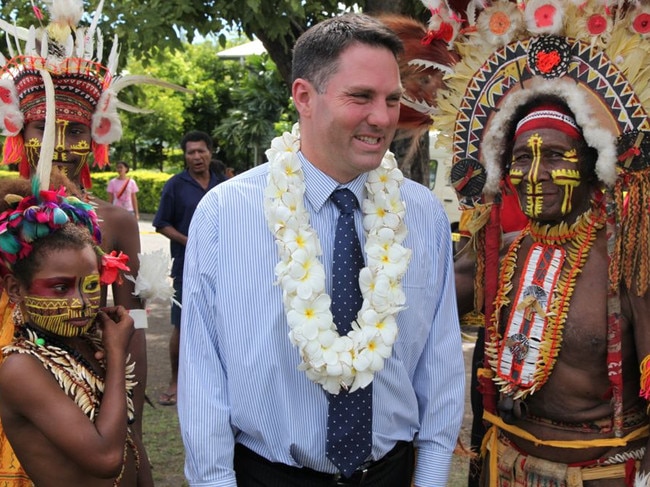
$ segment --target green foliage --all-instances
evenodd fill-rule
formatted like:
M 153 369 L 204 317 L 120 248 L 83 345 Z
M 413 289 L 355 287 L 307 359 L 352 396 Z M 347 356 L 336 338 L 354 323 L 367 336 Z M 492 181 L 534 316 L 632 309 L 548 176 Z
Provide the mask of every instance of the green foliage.
M 146 114 L 124 112 L 122 116 L 124 132 L 122 140 L 113 145 L 112 160 L 139 161 L 140 167 L 164 170 L 165 165 L 181 170 L 184 163 L 182 153 L 177 150 L 182 135 L 190 130 L 201 130 L 212 135 L 219 149 L 218 158 L 239 171 L 246 169 L 256 162 L 254 153 L 261 154 L 274 135 L 273 124 L 282 118 L 288 104 L 289 94 L 272 61 L 265 55 L 251 59 L 244 66 L 238 61 L 220 59 L 212 43 L 206 42 L 199 45 L 187 45 L 184 53 L 166 51 L 164 63 L 145 66 L 141 59 L 131 58 L 126 66 L 129 72 L 146 73 L 153 77 L 172 81 L 191 90 L 191 94 L 175 92 L 157 87 L 134 87 L 121 97 L 125 102 L 149 110 Z
M 128 173 L 137 183 L 139 190 L 137 196 L 139 209 L 141 213 L 156 213 L 158 207 L 164 184 L 172 176 L 168 174 L 145 170 L 133 170 Z M 92 186 L 91 190 L 92 194 L 103 200 L 108 201 L 106 190 L 109 181 L 117 176 L 117 172 L 100 172 L 98 173 L 91 173 Z
M 263 153 L 276 133 L 274 124 L 282 118 L 286 120 L 296 119 L 295 111 L 288 111 L 288 93 L 272 61 L 264 54 L 263 56 L 252 56 L 247 59 L 246 68 L 242 70 L 236 84 L 231 90 L 232 106 L 216 128 L 213 133 L 231 159 L 227 163 L 239 172 L 253 165 L 260 164 L 264 159 Z
M 115 1 L 106 0 L 100 27 L 104 35 L 104 60 L 111 48 L 113 35 L 117 35 L 120 43 L 120 67 L 131 74 L 146 74 L 193 89 L 192 95 L 153 87 L 134 86 L 120 93 L 120 99 L 131 105 L 149 110 L 148 114 L 122 113 L 124 139 L 112 146 L 111 161 L 126 160 L 135 168 L 157 169 L 162 172 L 166 167 L 183 168 L 183 159 L 177 150 L 181 136 L 191 129 L 202 130 L 214 136 L 221 149 L 218 156 L 227 165 L 241 171 L 262 160 L 265 148 L 278 129 L 289 129 L 296 117 L 292 107 L 288 109 L 291 51 L 296 38 L 314 23 L 349 10 L 362 10 L 372 13 L 387 11 L 427 17 L 427 13 L 420 0 L 325 0 L 317 1 L 285 0 L 144 0 Z M 251 60 L 250 69 L 234 61 L 220 60 L 214 43 L 191 44 L 196 35 L 216 39 L 222 47 L 226 47 L 227 39 L 225 28 L 262 40 L 269 56 Z M 23 0 L 0 0 L 0 17 L 21 26 L 37 24 L 30 3 Z M 84 1 L 87 14 L 80 24 L 87 25 L 100 0 Z

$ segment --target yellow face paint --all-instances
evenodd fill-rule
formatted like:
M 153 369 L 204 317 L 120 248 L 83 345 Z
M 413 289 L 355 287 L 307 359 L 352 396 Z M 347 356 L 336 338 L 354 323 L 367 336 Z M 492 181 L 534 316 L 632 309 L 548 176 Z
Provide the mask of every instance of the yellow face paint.
M 80 173 L 82 168 L 88 163 L 88 159 L 91 152 L 91 146 L 89 140 L 80 140 L 74 144 L 68 145 L 68 135 L 70 124 L 69 120 L 57 119 L 55 123 L 55 145 L 52 160 L 53 164 L 61 164 L 59 167 L 65 175 L 73 179 L 77 177 Z M 28 160 L 33 170 L 37 166 L 42 146 L 42 141 L 35 136 L 25 142 L 25 147 Z
M 77 290 L 73 295 L 59 298 L 47 295 L 48 284 L 35 281 L 32 286 L 33 290 L 43 291 L 38 294 L 25 296 L 23 301 L 26 316 L 30 322 L 44 330 L 59 336 L 70 337 L 82 335 L 91 327 L 99 311 L 100 299 L 100 279 L 99 274 L 93 274 L 84 277 L 76 282 Z
M 544 140 L 537 134 L 532 134 L 527 141 L 527 146 L 531 149 L 532 157 L 525 190 L 526 199 L 523 209 L 525 214 L 532 218 L 538 217 L 541 213 L 543 206 L 542 186 L 539 182 L 539 173 L 542 159 L 541 154 L 541 148 Z
M 580 172 L 578 168 L 579 160 L 577 150 L 576 148 L 571 148 L 563 153 L 562 160 L 566 162 L 570 165 L 575 165 L 577 169 L 566 168 L 551 170 L 551 176 L 553 183 L 565 189 L 561 212 L 566 215 L 572 211 L 572 201 L 574 189 L 580 185 L 581 179 Z
M 526 186 L 520 192 L 525 198 L 522 204 L 524 213 L 531 218 L 540 218 L 544 209 L 544 202 L 542 182 L 540 182 L 545 170 L 550 177 L 552 182 L 563 189 L 563 199 L 560 210 L 563 215 L 570 213 L 572 209 L 574 190 L 581 182 L 581 174 L 578 166 L 580 161 L 577 148 L 572 147 L 559 154 L 552 142 L 549 147 L 545 147 L 543 138 L 537 133 L 533 133 L 527 140 L 527 146 L 531 151 L 523 151 L 517 155 L 513 155 L 513 159 L 509 173 L 513 184 L 518 185 L 525 181 Z

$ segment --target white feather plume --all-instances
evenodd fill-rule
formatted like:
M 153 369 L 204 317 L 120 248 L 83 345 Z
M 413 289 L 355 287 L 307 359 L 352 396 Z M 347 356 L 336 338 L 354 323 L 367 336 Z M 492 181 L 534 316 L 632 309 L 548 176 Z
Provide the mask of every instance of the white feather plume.
M 115 34 L 113 41 L 112 48 L 108 58 L 107 69 L 112 73 L 116 72 L 119 54 L 119 50 L 118 46 L 119 46 L 117 34 Z
M 0 19 L 0 29 L 4 31 L 8 34 L 23 40 L 26 40 L 28 35 L 28 28 L 18 27 L 9 23 L 2 19 Z
M 49 187 L 55 141 L 55 127 L 56 113 L 54 109 L 55 105 L 55 92 L 53 82 L 50 73 L 42 68 L 39 72 L 43 80 L 46 98 L 46 109 L 45 126 L 43 132 L 42 145 L 37 166 L 36 173 L 39 183 L 39 190 L 47 190 Z
M 158 250 L 145 253 L 138 253 L 139 265 L 140 263 L 137 279 L 130 275 L 124 277 L 135 284 L 133 295 L 148 302 L 155 301 L 169 301 L 173 299 L 175 292 L 170 275 L 170 271 L 171 261 L 167 253 L 163 250 Z
M 48 54 L 48 37 L 47 32 L 43 31 L 41 36 L 40 45 L 40 54 L 41 58 L 46 58 Z
M 32 55 L 36 54 L 36 30 L 34 26 L 30 26 L 27 39 L 25 46 L 25 54 Z
M 53 0 L 49 7 L 50 15 L 53 21 L 73 27 L 76 27 L 80 20 L 83 14 L 83 0 Z
M 650 485 L 650 473 L 642 473 L 637 471 L 636 475 L 635 476 L 634 487 L 649 487 Z

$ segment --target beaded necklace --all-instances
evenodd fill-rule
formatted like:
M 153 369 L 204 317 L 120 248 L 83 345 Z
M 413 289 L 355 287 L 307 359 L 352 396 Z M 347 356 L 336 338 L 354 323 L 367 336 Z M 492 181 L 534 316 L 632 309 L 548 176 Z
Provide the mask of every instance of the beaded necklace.
M 511 244 L 501 266 L 494 314 L 486 329 L 487 337 L 486 350 L 495 373 L 494 381 L 498 384 L 502 393 L 520 399 L 535 392 L 545 384 L 551 374 L 561 347 L 562 335 L 577 277 L 581 272 L 599 230 L 604 227 L 606 216 L 604 205 L 594 203 L 591 209 L 583 214 L 570 226 L 564 223 L 556 226 L 543 226 L 530 222 Z M 523 240 L 529 236 L 533 239 L 533 244 L 528 252 L 517 290 L 511 296 L 519 251 Z M 504 331 L 500 334 L 501 313 L 511 305 Z

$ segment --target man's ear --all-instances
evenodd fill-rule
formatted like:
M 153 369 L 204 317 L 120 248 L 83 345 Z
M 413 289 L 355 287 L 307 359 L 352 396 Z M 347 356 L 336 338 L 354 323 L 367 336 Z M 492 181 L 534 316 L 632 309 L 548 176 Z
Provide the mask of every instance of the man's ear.
M 299 77 L 292 83 L 292 96 L 295 107 L 301 117 L 309 117 L 312 109 L 312 105 L 314 98 L 317 93 L 315 87 L 308 81 Z
M 21 291 L 21 287 L 16 277 L 12 274 L 8 274 L 3 277 L 3 284 L 6 291 L 9 297 L 11 302 L 16 304 L 22 302 L 23 296 Z

